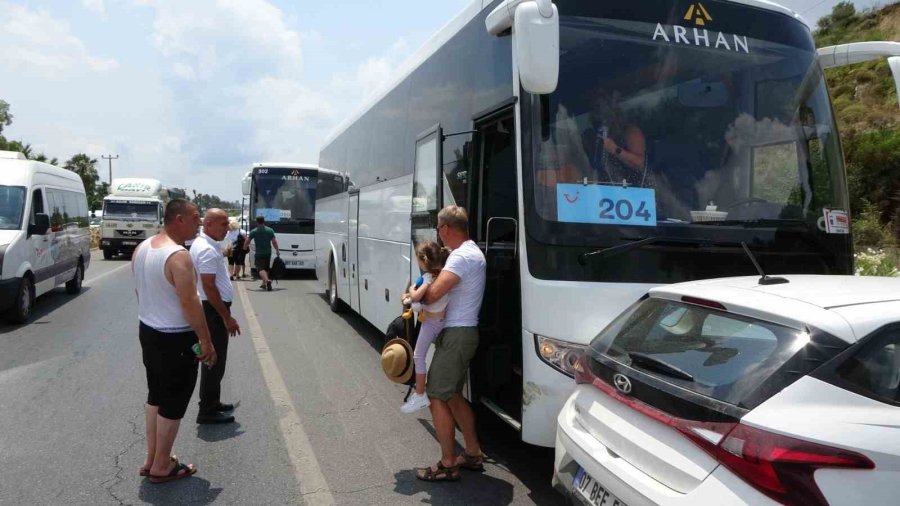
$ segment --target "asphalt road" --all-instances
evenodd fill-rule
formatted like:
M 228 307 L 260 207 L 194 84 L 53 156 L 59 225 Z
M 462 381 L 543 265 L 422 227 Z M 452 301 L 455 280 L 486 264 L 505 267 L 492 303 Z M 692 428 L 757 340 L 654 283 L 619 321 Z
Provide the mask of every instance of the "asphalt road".
M 413 468 L 435 462 L 439 454 L 429 413 L 403 415 L 399 410 L 405 388 L 386 381 L 380 368 L 381 333 L 356 315 L 331 313 L 313 278 L 300 276 L 280 283 L 272 293 L 262 292 L 253 281 L 238 281 L 234 310 L 244 334 L 231 340 L 222 401 L 238 403 L 235 425 L 196 426 L 196 395 L 185 417 L 174 450 L 181 460 L 200 467 L 195 478 L 154 486 L 136 475 L 145 453 L 143 410 L 146 388 L 137 335 L 136 303 L 127 260 L 104 261 L 96 251 L 81 295 L 68 296 L 61 287 L 39 299 L 32 322 L 23 326 L 0 325 L 0 504 L 361 504 L 563 504 L 551 487 L 552 451 L 520 443 L 516 434 L 487 413 L 479 413 L 479 430 L 489 462 L 485 473 L 465 473 L 459 483 L 430 484 L 416 480 Z

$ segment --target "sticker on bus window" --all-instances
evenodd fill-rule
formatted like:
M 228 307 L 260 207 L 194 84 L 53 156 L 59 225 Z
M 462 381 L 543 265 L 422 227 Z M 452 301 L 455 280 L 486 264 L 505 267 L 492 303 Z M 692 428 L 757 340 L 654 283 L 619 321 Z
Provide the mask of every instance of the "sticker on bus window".
M 618 186 L 572 184 L 557 184 L 557 214 L 559 222 L 644 226 L 657 226 L 654 189 L 632 187 L 626 188 Z
M 850 234 L 850 223 L 848 213 L 842 210 L 830 209 L 825 208 L 823 211 L 824 217 L 824 222 L 826 233 L 831 234 Z
M 278 209 L 268 208 L 257 208 L 257 215 L 263 216 L 266 222 L 279 222 L 282 217 L 282 210 Z

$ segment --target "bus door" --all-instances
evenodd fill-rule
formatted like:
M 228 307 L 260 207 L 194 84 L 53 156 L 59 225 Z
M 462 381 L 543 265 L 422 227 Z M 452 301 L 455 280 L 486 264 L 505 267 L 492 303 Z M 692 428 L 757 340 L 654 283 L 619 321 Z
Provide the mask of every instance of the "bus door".
M 347 262 L 342 262 L 343 268 L 341 274 L 335 273 L 345 279 L 349 273 L 349 296 L 348 301 L 351 308 L 360 315 L 361 313 L 358 267 L 358 239 L 359 205 L 359 189 L 354 189 L 349 191 L 348 204 L 348 250 L 346 258 Z
M 442 200 L 441 183 L 443 179 L 440 170 L 442 166 L 442 130 L 440 125 L 435 125 L 417 136 L 411 205 L 410 279 L 414 280 L 421 274 L 415 256 L 415 248 L 421 241 L 428 240 L 437 241 L 437 215 L 442 206 Z
M 475 120 L 476 144 L 474 165 L 475 173 L 470 185 L 470 231 L 485 255 L 487 264 L 485 293 L 479 319 L 480 343 L 471 372 L 474 400 L 485 405 L 514 427 L 519 428 L 523 390 L 522 357 L 521 297 L 518 252 L 518 217 L 516 136 L 513 107 L 507 106 Z

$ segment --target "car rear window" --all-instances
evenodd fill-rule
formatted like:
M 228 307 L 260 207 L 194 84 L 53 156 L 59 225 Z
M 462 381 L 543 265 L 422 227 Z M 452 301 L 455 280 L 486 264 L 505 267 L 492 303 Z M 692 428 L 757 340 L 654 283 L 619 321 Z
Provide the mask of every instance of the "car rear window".
M 593 340 L 589 349 L 590 354 L 599 353 L 631 367 L 702 395 L 748 409 L 756 406 L 771 394 L 780 390 L 806 372 L 803 365 L 784 367 L 792 358 L 811 341 L 807 332 L 702 306 L 654 298 L 646 298 L 623 314 Z

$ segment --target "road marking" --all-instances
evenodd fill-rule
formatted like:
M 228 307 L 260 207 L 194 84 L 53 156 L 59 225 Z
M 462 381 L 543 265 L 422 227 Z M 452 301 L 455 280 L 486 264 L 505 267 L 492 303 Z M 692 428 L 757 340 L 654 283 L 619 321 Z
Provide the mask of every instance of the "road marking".
M 275 362 L 243 284 L 241 282 L 237 287 L 256 353 L 269 391 L 276 408 L 276 412 L 280 413 L 279 426 L 281 434 L 286 443 L 289 456 L 293 466 L 296 480 L 305 503 L 319 505 L 333 505 L 335 502 L 292 401 L 279 369 Z
M 130 262 L 129 262 L 97 276 L 93 278 L 84 280 L 82 285 L 88 285 L 88 284 L 96 282 L 100 280 L 127 267 L 130 267 Z

